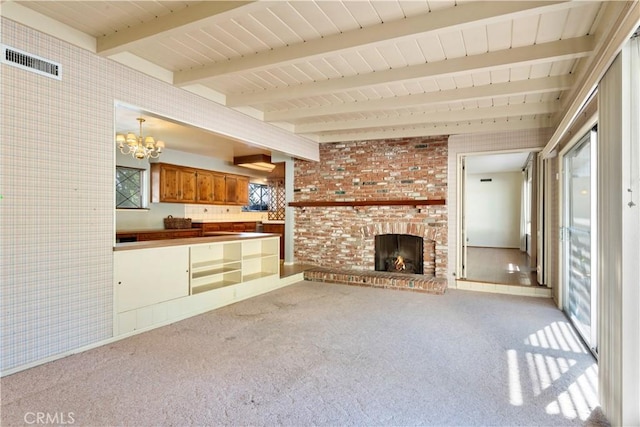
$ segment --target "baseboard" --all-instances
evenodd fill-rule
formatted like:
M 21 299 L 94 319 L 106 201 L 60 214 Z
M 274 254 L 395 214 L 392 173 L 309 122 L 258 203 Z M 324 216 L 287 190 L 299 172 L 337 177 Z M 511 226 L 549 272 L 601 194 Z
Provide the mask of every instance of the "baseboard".
M 0 377 L 7 376 L 70 356 L 109 344 L 116 342 L 120 340 L 180 321 L 201 314 L 221 308 L 230 304 L 223 304 L 225 305 L 215 306 L 205 309 L 193 311 L 167 320 L 163 322 L 156 323 L 147 327 L 138 329 L 89 344 L 88 345 L 64 352 L 6 370 L 0 373 Z M 270 287 L 263 292 L 256 293 L 235 299 L 232 303 L 238 302 L 258 296 L 305 280 L 302 271 L 301 273 L 293 275 L 280 279 L 277 285 Z M 117 318 L 114 317 L 113 321 L 117 323 Z
M 480 292 L 504 294 L 524 296 L 547 298 L 552 298 L 551 288 L 540 286 L 528 286 L 510 285 L 490 283 L 469 281 L 467 280 L 456 280 L 456 289 Z

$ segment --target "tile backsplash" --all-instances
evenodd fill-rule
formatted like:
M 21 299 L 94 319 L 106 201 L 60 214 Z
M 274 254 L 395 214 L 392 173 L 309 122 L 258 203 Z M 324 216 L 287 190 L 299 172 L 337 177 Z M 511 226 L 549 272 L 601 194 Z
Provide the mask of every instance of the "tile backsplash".
M 260 221 L 268 219 L 268 212 L 248 212 L 242 211 L 242 206 L 206 205 L 198 205 L 185 205 L 184 211 L 185 217 L 190 218 L 194 221 Z

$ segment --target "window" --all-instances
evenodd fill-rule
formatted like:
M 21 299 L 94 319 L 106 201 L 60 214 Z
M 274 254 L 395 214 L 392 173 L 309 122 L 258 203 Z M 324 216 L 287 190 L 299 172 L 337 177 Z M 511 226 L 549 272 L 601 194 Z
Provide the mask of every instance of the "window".
M 261 184 L 249 183 L 249 205 L 243 207 L 243 210 L 248 211 L 269 211 L 269 206 L 270 194 L 269 189 L 267 185 Z
M 144 169 L 140 169 L 120 166 L 116 166 L 116 177 L 115 181 L 116 187 L 116 209 L 141 209 L 145 208 L 144 197 Z

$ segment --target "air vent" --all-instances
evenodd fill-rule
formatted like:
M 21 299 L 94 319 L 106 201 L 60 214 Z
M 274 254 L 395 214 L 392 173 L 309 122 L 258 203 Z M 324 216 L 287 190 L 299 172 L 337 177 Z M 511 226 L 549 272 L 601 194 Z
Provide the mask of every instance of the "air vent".
M 22 51 L 2 44 L 2 55 L 1 62 L 10 65 L 39 74 L 59 80 L 61 80 L 61 65 L 57 63 Z

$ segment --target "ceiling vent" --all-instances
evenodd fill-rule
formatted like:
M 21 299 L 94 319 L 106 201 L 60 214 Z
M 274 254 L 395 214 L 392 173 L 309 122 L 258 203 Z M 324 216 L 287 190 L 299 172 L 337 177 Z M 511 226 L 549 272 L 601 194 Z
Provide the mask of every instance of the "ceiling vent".
M 56 79 L 61 81 L 61 65 L 57 63 L 25 52 L 2 44 L 2 55 L 1 62 L 10 65 L 36 73 L 42 75 Z

